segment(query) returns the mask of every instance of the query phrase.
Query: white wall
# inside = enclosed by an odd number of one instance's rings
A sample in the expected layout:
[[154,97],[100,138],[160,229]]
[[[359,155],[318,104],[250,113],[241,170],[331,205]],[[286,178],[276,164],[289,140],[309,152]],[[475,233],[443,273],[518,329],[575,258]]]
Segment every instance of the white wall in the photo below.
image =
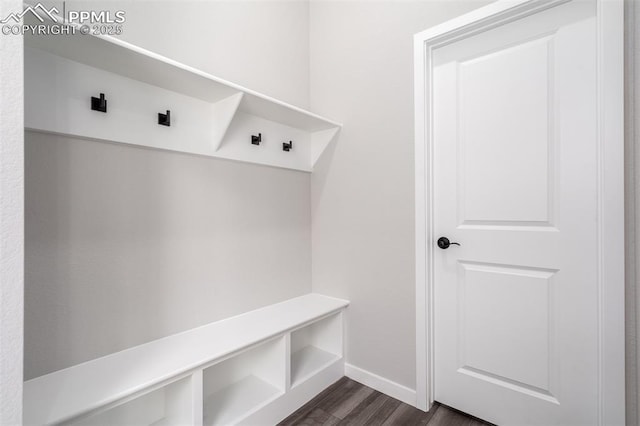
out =
[[25,314],[25,375],[28,379],[171,334],[307,293],[311,291],[310,214],[310,177],[306,173],[156,150],[27,132],[25,136],[26,233]]
[[413,34],[488,3],[476,1],[312,1],[311,6],[311,107],[315,112],[336,118],[344,123],[339,142],[326,153],[312,177],[313,291],[347,298],[352,302],[348,311],[347,342],[347,362],[411,389],[415,389],[415,332],[413,98]]
[[[23,100],[22,37],[14,36],[0,36],[0,51],[2,55],[0,62],[0,263],[0,425],[21,425],[22,415],[23,327],[23,156]],[[20,10],[21,0],[2,0],[0,4],[0,16],[4,16],[13,11]]]
[[[25,375],[27,379],[176,332],[309,292],[311,288],[310,176],[305,173],[128,146],[85,141],[29,132],[26,136],[26,204]],[[308,2],[292,1],[223,2],[183,1],[67,1],[67,9],[123,9],[126,13],[124,39],[248,87],[300,105],[308,105]]]

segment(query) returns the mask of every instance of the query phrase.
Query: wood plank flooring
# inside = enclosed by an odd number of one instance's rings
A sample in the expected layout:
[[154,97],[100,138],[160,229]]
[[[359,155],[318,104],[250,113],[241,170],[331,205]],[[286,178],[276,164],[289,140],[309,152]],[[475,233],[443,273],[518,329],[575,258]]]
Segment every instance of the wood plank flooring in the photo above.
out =
[[389,426],[409,426],[413,425],[430,426],[484,426],[492,425],[443,405],[436,403],[430,412],[426,413],[343,376],[343,378],[318,395],[278,425],[283,426],[332,426],[336,425]]

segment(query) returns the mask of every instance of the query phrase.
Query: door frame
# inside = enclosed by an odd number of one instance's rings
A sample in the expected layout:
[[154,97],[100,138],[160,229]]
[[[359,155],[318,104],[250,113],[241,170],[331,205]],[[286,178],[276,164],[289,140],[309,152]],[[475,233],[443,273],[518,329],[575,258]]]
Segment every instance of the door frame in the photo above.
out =
[[[598,167],[597,171],[598,307],[598,384],[598,424],[624,424],[625,407],[624,272],[624,107],[623,0],[595,0],[597,12],[597,155]],[[435,49],[532,14],[576,0],[499,0],[486,6],[414,35],[415,155],[415,214],[416,292],[416,406],[428,412],[434,401],[434,314],[434,233],[433,164],[432,103],[432,56]]]

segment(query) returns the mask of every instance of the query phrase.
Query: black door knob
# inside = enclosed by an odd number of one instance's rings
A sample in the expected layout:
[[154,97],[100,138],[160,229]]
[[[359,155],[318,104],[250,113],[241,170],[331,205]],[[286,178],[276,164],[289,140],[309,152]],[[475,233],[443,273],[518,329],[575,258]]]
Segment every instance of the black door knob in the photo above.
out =
[[446,237],[440,237],[437,241],[438,248],[445,249],[449,248],[450,245],[456,245],[460,246],[460,244],[456,242],[450,242],[450,240]]

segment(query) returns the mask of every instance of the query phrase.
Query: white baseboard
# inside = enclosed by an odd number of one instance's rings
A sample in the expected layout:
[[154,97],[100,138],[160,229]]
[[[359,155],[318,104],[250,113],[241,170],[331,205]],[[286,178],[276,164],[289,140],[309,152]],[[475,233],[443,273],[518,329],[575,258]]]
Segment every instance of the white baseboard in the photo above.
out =
[[345,375],[350,378],[356,381],[394,398],[413,406],[416,406],[417,399],[416,395],[416,391],[405,386],[401,385],[383,377],[349,364],[345,364]]

